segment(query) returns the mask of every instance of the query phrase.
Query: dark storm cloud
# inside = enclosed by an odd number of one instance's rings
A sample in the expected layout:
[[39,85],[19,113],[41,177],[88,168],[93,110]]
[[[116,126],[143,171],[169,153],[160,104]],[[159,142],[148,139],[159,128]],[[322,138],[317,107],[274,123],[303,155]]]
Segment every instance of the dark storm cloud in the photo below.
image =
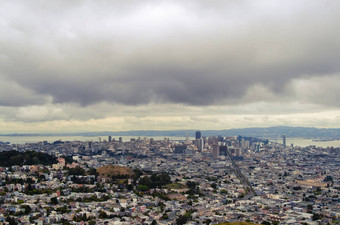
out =
[[[340,20],[337,10],[339,3],[331,1],[332,6],[316,1],[305,1],[306,5],[297,5],[290,3],[280,5],[280,1],[259,1],[258,6],[250,1],[243,1],[237,4],[230,1],[209,1],[208,8],[205,1],[174,2],[130,1],[123,3],[119,1],[54,1],[51,6],[38,1],[28,4],[23,1],[7,5],[9,12],[2,11],[3,19],[0,23],[0,32],[5,35],[0,36],[0,74],[23,90],[16,90],[12,98],[0,96],[0,105],[42,104],[49,95],[54,103],[74,103],[84,105],[89,105],[104,101],[129,105],[146,104],[150,102],[162,103],[166,102],[193,105],[207,105],[224,103],[248,102],[258,98],[247,98],[250,89],[256,85],[263,86],[276,96],[288,96],[293,99],[299,95],[293,95],[289,86],[293,80],[321,77],[332,74],[333,79],[326,79],[327,84],[339,80],[340,69],[339,58]],[[325,84],[316,88],[330,87],[329,92],[335,93],[337,87]],[[330,95],[332,105],[338,95]],[[304,97],[303,100],[313,102],[313,97]],[[328,104],[328,100],[316,102],[320,104]],[[255,91],[252,95],[259,95]]]

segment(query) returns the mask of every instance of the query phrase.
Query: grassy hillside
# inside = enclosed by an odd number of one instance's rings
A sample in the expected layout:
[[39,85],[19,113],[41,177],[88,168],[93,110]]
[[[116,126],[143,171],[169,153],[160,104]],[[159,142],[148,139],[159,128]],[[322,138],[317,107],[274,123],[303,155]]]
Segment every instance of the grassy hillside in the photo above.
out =
[[132,169],[127,167],[124,167],[116,165],[107,165],[97,169],[97,171],[100,177],[103,178],[111,179],[114,178],[118,179],[121,178],[133,177],[134,175],[134,173]]

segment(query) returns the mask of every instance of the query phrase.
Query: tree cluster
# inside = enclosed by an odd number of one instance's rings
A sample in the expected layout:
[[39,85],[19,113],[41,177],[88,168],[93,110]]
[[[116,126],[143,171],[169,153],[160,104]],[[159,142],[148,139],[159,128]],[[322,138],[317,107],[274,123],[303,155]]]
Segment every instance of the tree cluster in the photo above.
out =
[[23,152],[13,151],[3,151],[5,152],[0,152],[0,166],[3,167],[10,167],[16,165],[20,166],[27,165],[36,165],[40,164],[45,165],[51,165],[55,163],[57,163],[56,157],[55,156],[47,155],[49,154],[33,151],[27,151]]
[[152,173],[150,177],[148,176],[144,176],[144,177],[140,179],[139,184],[140,184],[139,189],[143,189],[143,191],[146,190],[154,188],[160,188],[165,185],[171,183],[171,177],[165,172],[161,172],[163,173]]
[[82,167],[78,166],[74,168],[69,168],[68,173],[68,175],[79,175],[84,176],[86,173],[84,169]]

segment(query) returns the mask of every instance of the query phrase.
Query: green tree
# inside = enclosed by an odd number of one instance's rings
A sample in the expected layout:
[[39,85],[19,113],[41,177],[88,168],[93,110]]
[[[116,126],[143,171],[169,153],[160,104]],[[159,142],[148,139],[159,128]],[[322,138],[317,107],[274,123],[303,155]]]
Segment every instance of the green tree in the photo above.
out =
[[26,215],[30,213],[32,211],[30,206],[28,205],[23,205],[20,207],[24,208],[25,213]]
[[310,213],[312,212],[313,208],[314,207],[310,204],[308,204],[307,207],[307,212]]
[[86,174],[85,170],[79,166],[78,166],[74,168],[70,168],[68,172],[68,175],[82,175],[82,176]]
[[146,177],[141,178],[139,182],[140,185],[144,185],[150,188],[151,188],[152,184],[152,183],[149,177],[145,176]]
[[57,197],[52,197],[51,200],[51,204],[55,205],[58,204],[58,200]]
[[321,214],[313,213],[312,220],[314,221],[322,219],[323,217]]
[[213,189],[217,189],[217,184],[216,183],[212,183],[211,186]]
[[138,179],[142,174],[143,176],[143,173],[140,169],[136,168],[134,170],[133,168],[134,175],[135,173],[135,178]]
[[97,177],[99,174],[95,168],[90,168],[88,172],[89,175],[95,175]]
[[93,220],[91,220],[87,223],[90,225],[95,225],[97,223]]
[[142,191],[148,191],[149,189],[150,188],[146,185],[139,185],[137,189],[137,190]]
[[179,216],[176,220],[176,225],[182,225],[186,224],[189,220],[190,218],[189,217],[185,215],[183,215]]
[[328,182],[333,181],[333,177],[331,176],[326,176],[324,180],[326,182]]
[[204,224],[209,225],[210,225],[212,221],[210,220],[212,219],[207,219],[203,221]]
[[60,222],[62,225],[70,225],[71,223],[66,219],[62,218]]
[[165,212],[160,219],[163,220],[167,220],[168,218],[168,216]]
[[108,218],[108,216],[106,212],[102,211],[99,212],[99,217],[100,219],[104,219]]
[[7,215],[6,220],[9,224],[10,225],[17,225],[18,224],[15,219],[16,218],[8,216]]
[[260,224],[267,225],[271,225],[271,223],[267,221],[264,221]]
[[195,189],[197,185],[196,182],[191,181],[187,181],[186,184],[187,185],[189,189]]

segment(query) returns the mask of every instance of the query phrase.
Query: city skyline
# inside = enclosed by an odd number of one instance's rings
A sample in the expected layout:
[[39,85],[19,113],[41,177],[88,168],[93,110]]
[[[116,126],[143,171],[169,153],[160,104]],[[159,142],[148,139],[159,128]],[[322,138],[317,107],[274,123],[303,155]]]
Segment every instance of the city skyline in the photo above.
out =
[[186,1],[129,1],[85,1],[55,1],[47,3],[43,1],[29,1],[3,2],[0,11],[0,78],[0,133],[70,132],[93,131],[166,130],[194,129],[198,130],[280,126],[299,126],[325,128],[340,128],[340,110],[338,89],[340,85],[339,46],[339,1],[305,1],[293,2],[271,1]]

